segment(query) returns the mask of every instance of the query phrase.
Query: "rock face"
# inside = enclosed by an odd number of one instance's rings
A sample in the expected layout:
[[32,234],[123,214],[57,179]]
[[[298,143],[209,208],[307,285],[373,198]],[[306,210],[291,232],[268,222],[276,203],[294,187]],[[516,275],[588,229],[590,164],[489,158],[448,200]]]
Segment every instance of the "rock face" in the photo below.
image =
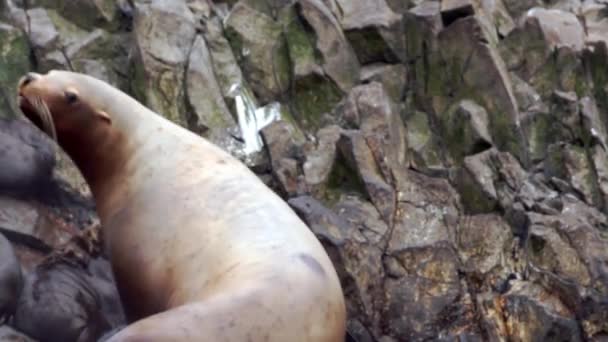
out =
[[17,302],[22,290],[23,284],[23,279],[19,262],[9,241],[0,233],[0,318],[0,323],[4,323],[15,313],[17,306]]
[[[347,300],[349,334],[355,341],[600,341],[608,336],[608,61],[607,1],[473,0],[208,0],[0,1],[0,117],[15,117],[15,83],[26,70],[70,69],[91,74],[121,88],[162,115],[220,145],[243,160],[305,220],[324,245],[338,270]],[[0,127],[0,228],[6,233],[26,274],[26,294],[32,295],[32,280],[46,290],[38,300],[57,300],[54,280],[67,280],[72,294],[85,292],[84,301],[77,305],[67,299],[67,312],[54,311],[54,319],[72,321],[94,339],[123,324],[107,262],[103,257],[81,264],[40,270],[37,266],[96,218],[88,189],[67,157],[55,158],[54,146],[19,122],[6,120]],[[19,328],[34,337],[46,327],[34,323],[46,314],[39,304],[17,307]],[[76,340],[74,331],[63,330],[65,341]],[[0,336],[17,333],[0,326]],[[0,292],[0,315],[13,309],[4,309]]]
[[16,196],[31,195],[37,192],[48,180],[55,164],[55,153],[54,148],[50,140],[29,123],[23,120],[7,119],[0,119],[0,166],[0,194],[11,194]]

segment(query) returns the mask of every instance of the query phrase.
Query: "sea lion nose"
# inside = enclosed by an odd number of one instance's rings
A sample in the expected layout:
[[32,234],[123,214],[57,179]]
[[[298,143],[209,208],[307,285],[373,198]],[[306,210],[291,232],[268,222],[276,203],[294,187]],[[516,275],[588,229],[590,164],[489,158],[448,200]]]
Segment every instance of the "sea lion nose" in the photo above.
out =
[[39,78],[40,78],[41,75],[38,74],[33,72],[29,72],[20,79],[18,88],[21,90],[30,83],[35,80]]

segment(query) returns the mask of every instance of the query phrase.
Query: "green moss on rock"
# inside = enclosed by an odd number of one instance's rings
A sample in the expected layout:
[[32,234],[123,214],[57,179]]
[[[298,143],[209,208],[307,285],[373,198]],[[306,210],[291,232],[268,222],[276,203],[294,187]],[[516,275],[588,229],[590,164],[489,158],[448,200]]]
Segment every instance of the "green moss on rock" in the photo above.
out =
[[19,29],[6,25],[0,23],[0,117],[5,118],[14,116],[17,112],[16,97],[16,86],[20,77],[32,68],[29,58],[30,51],[27,38]]
[[292,100],[297,111],[295,119],[307,130],[315,130],[320,128],[323,113],[329,113],[342,98],[342,93],[332,81],[326,78],[314,74],[307,77],[301,78],[295,81],[295,86],[293,90],[293,96]]

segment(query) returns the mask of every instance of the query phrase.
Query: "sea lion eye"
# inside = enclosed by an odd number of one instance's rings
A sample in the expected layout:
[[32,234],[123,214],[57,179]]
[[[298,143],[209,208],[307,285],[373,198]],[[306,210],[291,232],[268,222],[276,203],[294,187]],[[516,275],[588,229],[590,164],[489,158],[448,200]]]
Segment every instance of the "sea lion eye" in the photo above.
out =
[[66,90],[64,96],[65,94],[65,98],[68,103],[71,104],[75,103],[78,99],[78,94],[77,96],[76,92],[70,90]]

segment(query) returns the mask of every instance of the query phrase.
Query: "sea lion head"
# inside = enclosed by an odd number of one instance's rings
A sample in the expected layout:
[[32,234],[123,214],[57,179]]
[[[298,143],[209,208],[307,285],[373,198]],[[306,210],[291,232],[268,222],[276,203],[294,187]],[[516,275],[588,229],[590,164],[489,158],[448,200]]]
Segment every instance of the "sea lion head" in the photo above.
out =
[[111,118],[104,109],[108,99],[103,97],[105,92],[96,91],[96,84],[97,80],[85,75],[64,71],[53,70],[44,75],[32,72],[28,73],[21,78],[18,84],[18,100],[19,106],[24,115],[35,125],[55,140],[60,136],[78,132],[89,131],[100,123],[104,125],[111,124]]

